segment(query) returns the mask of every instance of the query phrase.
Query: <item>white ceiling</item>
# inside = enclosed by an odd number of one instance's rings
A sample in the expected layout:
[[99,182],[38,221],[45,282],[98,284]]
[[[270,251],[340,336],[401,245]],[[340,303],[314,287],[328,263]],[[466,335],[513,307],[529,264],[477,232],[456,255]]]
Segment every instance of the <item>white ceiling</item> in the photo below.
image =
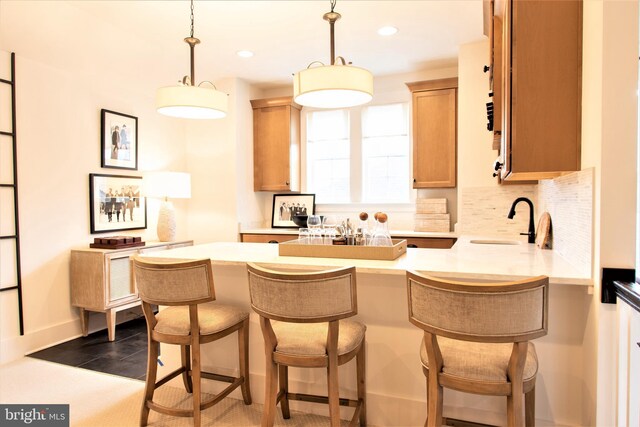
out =
[[[99,66],[126,73],[133,77],[147,74],[171,84],[189,72],[189,47],[182,39],[190,34],[190,6],[188,0],[170,1],[90,1],[86,0],[62,1],[1,0],[0,5],[0,46],[6,50],[23,50],[22,55],[34,54],[41,58],[49,56],[50,64],[85,70]],[[329,24],[321,18],[330,8],[330,0],[288,1],[215,1],[195,0],[195,35],[203,42],[196,47],[196,81],[215,80],[227,77],[239,77],[265,88],[290,84],[292,74],[304,68],[312,61],[329,62]],[[338,0],[335,10],[343,16],[336,24],[336,53],[355,65],[369,69],[375,76],[418,71],[440,65],[455,65],[460,44],[477,41],[482,38],[482,0],[400,0],[386,1]],[[376,31],[382,25],[394,25],[400,30],[395,36],[380,37]],[[237,57],[236,52],[244,49],[253,51],[256,55],[248,60]],[[63,55],[51,45],[66,46]]]

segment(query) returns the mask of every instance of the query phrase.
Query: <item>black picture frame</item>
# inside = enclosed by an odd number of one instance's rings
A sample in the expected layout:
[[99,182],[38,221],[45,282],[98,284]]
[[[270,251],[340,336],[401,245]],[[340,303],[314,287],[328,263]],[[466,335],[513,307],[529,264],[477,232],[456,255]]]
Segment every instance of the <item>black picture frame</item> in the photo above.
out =
[[[301,228],[290,219],[292,214],[290,205],[299,206],[301,210],[305,209],[307,215],[311,215],[315,214],[315,194],[292,194],[274,194],[273,198],[272,215],[272,219],[271,228]],[[285,208],[285,210],[281,210],[281,206]],[[289,212],[285,211],[288,206]]]
[[146,198],[140,195],[142,184],[142,177],[134,176],[99,174],[89,174],[90,230],[91,234],[128,230],[147,229],[147,211]]
[[101,109],[101,167],[106,168],[136,170],[138,169],[138,118],[133,116],[105,109]]

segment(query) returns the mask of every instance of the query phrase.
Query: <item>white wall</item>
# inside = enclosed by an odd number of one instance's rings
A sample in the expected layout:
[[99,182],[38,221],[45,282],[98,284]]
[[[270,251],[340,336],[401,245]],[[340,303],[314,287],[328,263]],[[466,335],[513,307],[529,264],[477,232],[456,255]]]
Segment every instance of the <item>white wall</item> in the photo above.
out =
[[[89,232],[89,173],[141,175],[143,171],[165,169],[186,170],[183,141],[185,128],[183,122],[157,115],[154,106],[154,92],[145,88],[146,81],[132,80],[120,73],[117,67],[92,68],[89,60],[85,70],[61,63],[52,64],[51,57],[65,56],[73,45],[47,45],[45,36],[30,25],[30,13],[48,14],[52,29],[75,29],[81,33],[78,22],[83,22],[82,12],[67,4],[58,4],[54,7],[46,2],[39,4],[37,10],[20,2],[0,5],[0,49],[3,56],[16,51],[17,95],[18,172],[25,336],[19,338],[15,313],[15,292],[0,293],[0,335],[1,343],[0,360],[4,361],[41,347],[79,335],[80,331],[76,308],[70,307],[69,274],[69,250],[75,247],[87,247],[94,237]],[[100,111],[102,107],[138,117],[139,143],[139,171],[127,171],[100,168]],[[95,34],[112,33],[108,42],[119,46],[123,55],[128,56],[143,49],[142,42],[126,40],[107,23],[103,27],[90,29]],[[150,201],[148,212],[148,229],[128,233],[143,236],[143,240],[156,240],[157,203]],[[177,206],[179,238],[186,236],[185,203],[179,202]],[[91,317],[92,325],[103,324],[104,316],[97,314]],[[144,71],[153,80],[154,69]],[[85,46],[85,49],[100,49],[102,46]]]
[[615,353],[615,306],[600,304],[601,267],[633,268],[635,258],[636,161],[637,132],[638,46],[638,1],[621,2],[592,0],[584,3],[583,66],[582,166],[595,168],[594,215],[594,251],[593,274],[595,286],[588,322],[585,330],[583,378],[589,393],[583,397],[585,412],[584,417],[585,425],[615,425],[615,386],[616,362]]
[[482,71],[483,67],[489,63],[489,41],[486,39],[480,42],[461,45],[458,63],[459,67],[458,124],[458,184],[460,188],[477,187],[498,187],[497,179],[492,177],[493,165],[498,153],[492,149],[492,132],[487,131],[486,108],[485,104],[492,99],[488,97],[489,89],[489,74]]

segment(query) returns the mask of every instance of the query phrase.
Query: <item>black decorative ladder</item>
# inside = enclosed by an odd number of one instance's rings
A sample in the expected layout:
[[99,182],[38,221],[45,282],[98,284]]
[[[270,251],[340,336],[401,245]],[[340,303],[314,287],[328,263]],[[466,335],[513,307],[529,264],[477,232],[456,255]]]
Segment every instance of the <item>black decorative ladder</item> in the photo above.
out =
[[[2,144],[5,144],[4,138],[10,138],[12,163],[12,182],[8,183],[0,182],[0,191],[5,192],[12,192],[13,206],[14,214],[12,232],[0,235],[0,244],[2,248],[3,257],[7,257],[6,248],[13,242],[15,269],[14,280],[9,284],[0,283],[0,292],[17,291],[19,322],[20,335],[24,335],[24,327],[22,293],[21,266],[20,257],[19,222],[18,197],[18,182],[17,161],[16,110],[16,92],[15,69],[15,53],[11,52],[10,79],[0,78],[0,84],[7,85],[10,87],[11,109],[11,130],[0,129],[0,136]],[[0,168],[8,167],[5,159],[0,159]],[[0,109],[4,109],[8,107],[3,101]],[[6,226],[2,223],[2,229],[5,230]]]

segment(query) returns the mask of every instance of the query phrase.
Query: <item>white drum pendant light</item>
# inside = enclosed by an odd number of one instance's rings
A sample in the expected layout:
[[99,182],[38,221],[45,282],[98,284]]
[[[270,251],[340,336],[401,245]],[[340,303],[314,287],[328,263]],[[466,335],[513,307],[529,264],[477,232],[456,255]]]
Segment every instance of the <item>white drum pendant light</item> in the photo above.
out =
[[[228,107],[228,95],[217,90],[211,82],[205,81],[195,86],[195,56],[194,51],[195,45],[199,44],[200,40],[194,37],[194,27],[193,0],[191,0],[191,34],[183,40],[190,46],[190,76],[184,76],[181,82],[176,86],[163,87],[158,89],[156,95],[156,101],[157,111],[162,114],[174,117],[196,119],[215,119],[225,117]],[[212,87],[200,87],[204,84],[208,84]]]
[[[368,70],[347,64],[343,57],[335,57],[334,24],[342,16],[333,10],[337,0],[331,0],[331,10],[322,17],[330,23],[330,45],[331,65],[325,65],[317,61],[310,64],[306,69],[294,74],[294,99],[296,103],[304,106],[320,108],[344,108],[364,104],[370,101],[373,95],[373,76]],[[337,59],[342,64],[336,64]],[[314,67],[315,63],[319,65]]]

